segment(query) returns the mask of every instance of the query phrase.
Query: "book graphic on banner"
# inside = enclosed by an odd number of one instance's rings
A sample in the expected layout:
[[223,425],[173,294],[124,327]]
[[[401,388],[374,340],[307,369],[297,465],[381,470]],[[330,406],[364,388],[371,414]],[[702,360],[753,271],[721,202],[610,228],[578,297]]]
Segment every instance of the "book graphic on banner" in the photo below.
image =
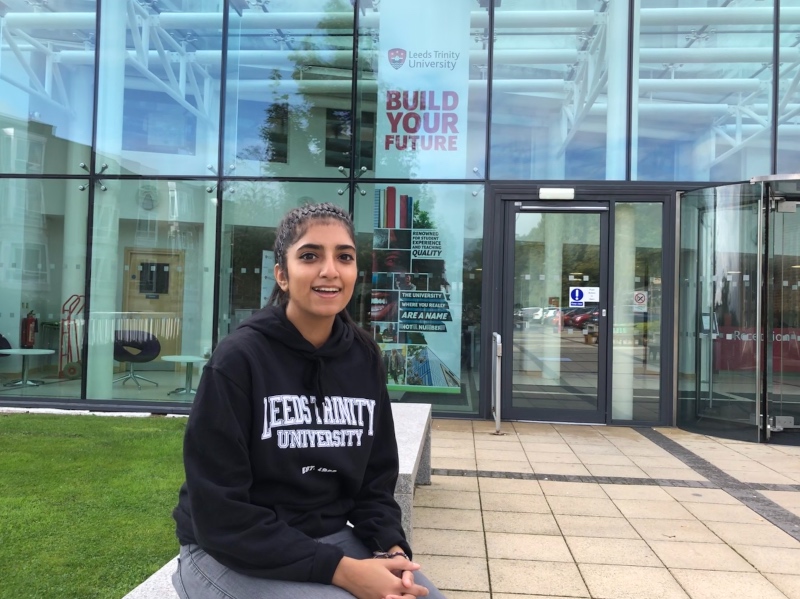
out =
[[386,228],[395,228],[396,224],[396,188],[392,186],[386,188]]
[[373,225],[375,229],[410,229],[413,217],[413,197],[406,194],[398,194],[395,186],[389,186],[385,189],[376,189],[374,193],[374,206]]
[[400,228],[408,228],[407,207],[407,196],[403,194],[399,196],[398,205],[398,209],[399,215],[398,222]]
[[381,212],[382,198],[383,190],[379,189],[375,189],[374,194],[374,207],[373,228],[376,229],[381,228]]

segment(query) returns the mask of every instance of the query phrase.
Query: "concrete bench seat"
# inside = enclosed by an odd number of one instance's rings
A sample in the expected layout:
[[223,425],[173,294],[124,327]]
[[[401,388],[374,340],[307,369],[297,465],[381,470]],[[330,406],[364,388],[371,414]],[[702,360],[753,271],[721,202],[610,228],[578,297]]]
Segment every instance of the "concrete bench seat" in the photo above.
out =
[[[427,404],[411,404],[393,403],[392,408],[399,455],[399,475],[395,490],[395,498],[402,510],[402,524],[408,540],[412,544],[413,502],[415,485],[427,485],[431,483],[431,406]],[[179,599],[171,584],[171,577],[177,566],[177,555],[139,586],[126,595],[123,599]]]

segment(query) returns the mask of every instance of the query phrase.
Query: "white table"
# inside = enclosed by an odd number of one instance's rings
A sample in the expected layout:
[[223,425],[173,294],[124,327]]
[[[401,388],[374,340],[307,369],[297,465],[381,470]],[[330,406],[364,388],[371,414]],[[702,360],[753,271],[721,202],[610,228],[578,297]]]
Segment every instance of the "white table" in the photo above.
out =
[[194,394],[197,390],[192,388],[193,372],[193,364],[207,361],[205,357],[190,355],[165,355],[160,358],[166,362],[186,363],[186,371],[185,384],[184,388],[179,388],[169,392],[168,395],[174,394],[178,395],[189,394]]
[[36,380],[29,380],[28,375],[29,370],[28,359],[31,356],[55,354],[55,350],[47,349],[0,349],[0,354],[5,355],[17,355],[22,356],[22,378],[18,380],[7,383],[3,386],[12,387],[18,387],[39,386],[44,381]]

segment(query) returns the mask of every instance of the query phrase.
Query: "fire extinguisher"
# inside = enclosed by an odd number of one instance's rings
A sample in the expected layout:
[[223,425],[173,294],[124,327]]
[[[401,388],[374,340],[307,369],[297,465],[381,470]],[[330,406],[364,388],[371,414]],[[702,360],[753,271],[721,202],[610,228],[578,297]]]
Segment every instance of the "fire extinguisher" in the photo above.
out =
[[35,344],[35,336],[38,331],[38,321],[33,310],[32,309],[22,321],[21,343],[21,347],[27,349],[33,348]]

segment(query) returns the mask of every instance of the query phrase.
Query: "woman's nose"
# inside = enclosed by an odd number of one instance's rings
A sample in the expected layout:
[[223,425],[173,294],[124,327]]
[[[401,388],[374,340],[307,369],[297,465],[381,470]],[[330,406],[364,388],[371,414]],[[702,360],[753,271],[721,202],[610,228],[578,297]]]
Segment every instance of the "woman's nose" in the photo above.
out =
[[330,278],[338,276],[338,271],[335,259],[335,257],[327,257],[322,261],[322,265],[320,274],[321,276]]

